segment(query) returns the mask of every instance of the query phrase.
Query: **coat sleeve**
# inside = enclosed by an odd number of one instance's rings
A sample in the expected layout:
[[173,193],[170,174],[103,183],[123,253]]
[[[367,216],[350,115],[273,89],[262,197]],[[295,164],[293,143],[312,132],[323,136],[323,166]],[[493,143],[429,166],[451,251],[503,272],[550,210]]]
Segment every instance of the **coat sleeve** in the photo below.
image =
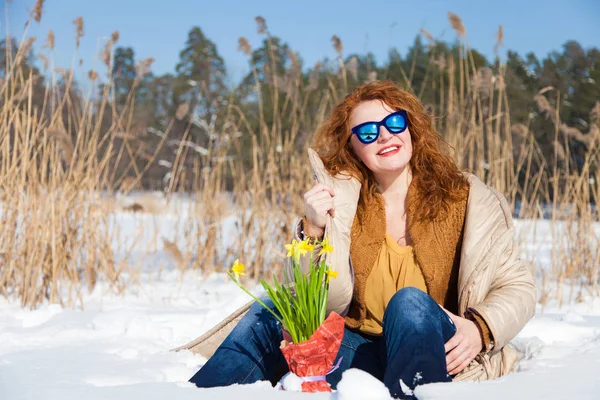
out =
[[496,265],[490,265],[493,274],[490,288],[483,301],[467,310],[467,314],[472,313],[482,318],[488,326],[494,341],[494,349],[500,349],[516,336],[535,313],[536,301],[536,290],[533,277],[527,266],[522,263],[518,255],[518,250],[514,238],[514,230],[512,226],[512,220],[510,220],[508,228],[498,239],[493,247],[498,246],[495,250],[499,255],[496,262],[491,261]]
[[[337,278],[330,280],[327,313],[334,311],[344,317],[349,309],[353,291],[354,279],[352,266],[350,258],[350,234],[355,215],[361,188],[361,184],[357,179],[345,174],[339,174],[334,177],[330,176],[318,154],[312,149],[308,149],[308,154],[314,178],[317,182],[325,184],[333,189],[335,193],[334,199],[335,217],[328,216],[326,223],[324,237],[328,237],[333,248],[333,252],[324,255],[326,264],[338,273]],[[303,240],[303,228],[301,220],[295,224],[294,235],[296,240]],[[301,257],[301,267],[303,272],[307,273],[309,269],[309,257]],[[292,264],[289,258],[283,271],[291,277]],[[318,254],[322,248],[315,246],[313,258],[320,262]]]

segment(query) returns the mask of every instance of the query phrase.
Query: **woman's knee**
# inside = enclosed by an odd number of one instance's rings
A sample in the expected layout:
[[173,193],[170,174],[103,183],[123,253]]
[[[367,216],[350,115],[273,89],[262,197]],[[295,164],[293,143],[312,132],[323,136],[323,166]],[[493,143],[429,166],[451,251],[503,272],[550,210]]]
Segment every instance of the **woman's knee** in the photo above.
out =
[[419,330],[425,328],[430,325],[429,322],[436,318],[436,311],[435,307],[439,307],[435,301],[427,294],[421,290],[413,287],[407,287],[400,290],[392,297],[387,306],[384,315],[384,327],[388,322],[388,325],[394,322],[402,322],[403,325],[409,325]]
[[[236,327],[237,333],[242,336],[251,335],[258,331],[279,332],[281,328],[280,327],[277,318],[259,302],[255,301],[250,307],[245,315],[239,322]],[[268,307],[275,312],[277,312],[271,300],[267,297],[263,297],[259,299]]]
[[426,292],[414,287],[406,287],[397,291],[390,300],[387,308],[397,308],[401,309],[408,308],[412,309],[415,308],[427,308],[437,304],[435,302]]
[[[262,311],[269,312],[260,302],[256,301],[255,300],[248,311],[254,314],[261,313]],[[258,299],[265,305],[272,310],[276,310],[274,304],[271,299],[267,296],[263,296]]]

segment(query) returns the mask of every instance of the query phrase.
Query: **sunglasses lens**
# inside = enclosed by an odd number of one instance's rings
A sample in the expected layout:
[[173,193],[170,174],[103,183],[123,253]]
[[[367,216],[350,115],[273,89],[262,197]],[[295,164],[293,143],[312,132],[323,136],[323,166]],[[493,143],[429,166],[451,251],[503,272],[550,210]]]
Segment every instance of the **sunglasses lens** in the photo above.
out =
[[368,124],[370,125],[366,125],[359,128],[357,134],[359,138],[362,142],[367,143],[373,142],[377,138],[378,134],[378,126],[375,124]]
[[391,116],[387,119],[385,123],[387,128],[392,132],[396,132],[397,133],[402,131],[407,128],[406,127],[406,120],[403,115],[399,114],[396,114]]

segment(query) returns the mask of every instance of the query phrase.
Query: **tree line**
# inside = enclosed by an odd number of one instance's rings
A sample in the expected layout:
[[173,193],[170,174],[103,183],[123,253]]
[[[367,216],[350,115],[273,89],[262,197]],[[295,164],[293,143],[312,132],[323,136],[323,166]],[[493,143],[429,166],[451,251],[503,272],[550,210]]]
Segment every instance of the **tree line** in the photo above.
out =
[[[19,46],[30,46],[19,66],[23,74],[36,76],[32,99],[34,107],[49,107],[47,88],[52,78],[52,92],[67,93],[72,104],[86,102],[86,87],[94,87],[90,101],[100,103],[100,98],[108,97],[109,112],[103,114],[101,125],[107,130],[118,131],[120,141],[130,141],[136,150],[119,159],[114,168],[125,176],[143,168],[144,160],[152,162],[138,187],[157,188],[166,181],[167,166],[176,163],[177,149],[184,142],[198,158],[184,156],[181,164],[183,168],[211,168],[206,155],[220,145],[222,135],[244,135],[244,131],[253,131],[258,140],[277,140],[286,147],[286,135],[293,131],[297,132],[291,145],[301,149],[307,145],[319,119],[354,86],[377,79],[390,79],[418,96],[437,118],[453,118],[448,103],[458,94],[463,108],[471,101],[481,103],[476,112],[493,119],[494,111],[503,99],[493,95],[500,87],[505,93],[513,134],[519,137],[519,129],[531,132],[539,146],[542,158],[551,166],[558,155],[575,168],[582,168],[597,134],[600,120],[600,51],[596,47],[585,49],[575,41],[567,41],[558,49],[539,59],[533,52],[522,55],[508,49],[501,61],[499,48],[495,59],[491,61],[475,49],[468,49],[462,41],[446,42],[436,40],[425,31],[418,33],[404,56],[397,48],[391,48],[386,60],[377,60],[373,54],[344,54],[342,41],[336,35],[331,40],[336,55],[310,66],[281,38],[270,33],[264,20],[257,16],[258,29],[264,40],[254,49],[245,38],[239,38],[239,50],[247,55],[251,70],[237,85],[228,85],[228,70],[217,46],[198,26],[191,28],[180,52],[175,71],[161,75],[152,73],[151,59],[138,60],[133,47],[119,46],[117,32],[108,40],[100,57],[107,67],[108,75],[101,78],[96,71],[88,71],[89,83],[78,82],[63,71],[48,73],[47,57],[41,51],[36,53],[30,43],[8,38],[0,42],[0,79],[7,74],[7,54],[15,53]],[[569,139],[566,146],[556,142],[557,131]],[[193,178],[189,175],[182,182],[183,187],[191,188]],[[449,81],[456,81],[457,92],[453,95],[448,88]],[[241,151],[238,156],[251,159],[252,155]],[[64,109],[64,121],[69,121],[69,111]],[[157,156],[151,156],[156,146],[161,146]],[[444,136],[444,124],[437,127]],[[476,98],[468,98],[476,91]],[[462,68],[457,65],[466,60]]]

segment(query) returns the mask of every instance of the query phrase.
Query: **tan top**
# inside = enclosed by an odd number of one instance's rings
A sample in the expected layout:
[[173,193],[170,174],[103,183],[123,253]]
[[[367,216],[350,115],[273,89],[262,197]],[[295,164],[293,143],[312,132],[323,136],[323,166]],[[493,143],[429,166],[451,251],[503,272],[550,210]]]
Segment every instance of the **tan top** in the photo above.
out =
[[366,316],[364,322],[359,328],[361,332],[372,335],[381,335],[383,318],[386,307],[393,295],[402,288],[411,286],[419,289],[427,293],[426,284],[422,272],[415,259],[412,246],[399,246],[392,236],[386,233],[385,242],[367,279],[365,291],[366,309]]

